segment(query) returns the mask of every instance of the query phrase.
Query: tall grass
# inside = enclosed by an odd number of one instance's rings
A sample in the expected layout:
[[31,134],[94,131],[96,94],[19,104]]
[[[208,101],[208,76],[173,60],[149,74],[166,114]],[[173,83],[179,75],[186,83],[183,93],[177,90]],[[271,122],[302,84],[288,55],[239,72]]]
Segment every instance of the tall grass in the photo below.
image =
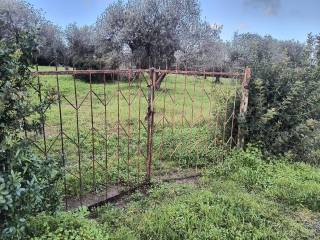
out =
[[[126,80],[116,81],[117,77],[104,83],[92,83],[92,94],[90,94],[90,83],[65,75],[59,76],[39,76],[43,95],[48,90],[55,92],[58,86],[61,94],[61,109],[62,127],[60,123],[60,111],[58,103],[46,111],[45,129],[47,142],[47,147],[50,156],[61,162],[62,146],[60,131],[61,126],[63,131],[64,158],[66,167],[67,192],[70,196],[79,193],[79,178],[81,173],[84,192],[89,191],[96,181],[98,187],[107,183],[121,182],[126,183],[134,183],[144,179],[147,135],[146,129],[147,99],[148,92],[146,76],[131,82]],[[222,79],[223,84],[213,84],[213,79],[208,78],[173,75],[168,75],[162,85],[160,91],[156,91],[155,102],[154,156],[153,167],[154,172],[159,174],[183,167],[202,167],[206,161],[214,161],[214,138],[221,134],[222,122],[226,119],[225,110],[227,103],[234,95],[238,85],[235,79]],[[42,137],[38,136],[38,145],[44,149]],[[33,93],[34,101],[38,101],[38,94],[30,88]],[[39,70],[53,70],[49,67],[40,67]],[[219,113],[220,126],[217,126],[217,113]],[[76,98],[79,106],[77,120],[76,103]],[[77,144],[78,136],[80,141],[79,150]]]

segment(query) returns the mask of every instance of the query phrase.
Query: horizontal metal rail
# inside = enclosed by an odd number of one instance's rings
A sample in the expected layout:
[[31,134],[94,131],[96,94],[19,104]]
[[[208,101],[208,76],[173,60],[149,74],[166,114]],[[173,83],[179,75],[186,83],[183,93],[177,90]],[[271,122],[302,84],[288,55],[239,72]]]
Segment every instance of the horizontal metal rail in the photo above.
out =
[[[150,69],[117,69],[115,70],[70,70],[48,71],[34,71],[33,70],[32,75],[36,76],[39,75],[80,75],[101,74],[122,74],[120,73],[127,74],[128,72],[133,73],[149,73]],[[229,77],[240,77],[244,76],[244,73],[226,72],[218,72],[198,71],[194,71],[172,70],[161,70],[155,69],[154,71],[159,73],[172,74],[187,75],[194,76],[198,76]]]
[[188,75],[191,76],[203,76],[226,77],[240,77],[245,75],[243,73],[227,72],[216,72],[198,71],[194,71],[176,70],[155,70],[156,72],[168,74]]

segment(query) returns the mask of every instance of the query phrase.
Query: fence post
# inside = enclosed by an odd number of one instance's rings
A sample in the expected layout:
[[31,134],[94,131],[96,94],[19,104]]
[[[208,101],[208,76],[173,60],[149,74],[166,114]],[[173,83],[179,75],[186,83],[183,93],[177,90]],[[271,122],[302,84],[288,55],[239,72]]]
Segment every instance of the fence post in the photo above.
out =
[[152,159],[153,147],[153,143],[154,113],[154,95],[155,89],[156,73],[154,68],[150,68],[148,88],[148,104],[147,121],[148,127],[147,125],[148,130],[147,137],[147,149],[146,170],[146,181],[149,182],[151,178]]
[[243,148],[244,146],[244,132],[242,128],[241,130],[241,121],[245,121],[245,119],[248,107],[249,91],[249,86],[251,75],[251,69],[247,67],[246,66],[244,73],[244,77],[242,82],[241,93],[241,98],[239,114],[238,119],[238,123],[240,119],[240,123],[238,125],[238,140],[237,144],[239,148]]

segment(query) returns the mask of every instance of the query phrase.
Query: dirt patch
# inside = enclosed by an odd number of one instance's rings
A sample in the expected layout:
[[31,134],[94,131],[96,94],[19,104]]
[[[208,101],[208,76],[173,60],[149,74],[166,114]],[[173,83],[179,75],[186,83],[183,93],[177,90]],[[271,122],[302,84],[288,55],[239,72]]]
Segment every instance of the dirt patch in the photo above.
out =
[[67,205],[67,210],[73,210],[83,206],[87,207],[90,211],[94,209],[107,203],[113,203],[117,207],[123,208],[130,200],[130,196],[134,193],[139,190],[143,194],[147,196],[148,195],[150,186],[155,183],[166,182],[170,182],[180,184],[189,184],[196,185],[202,175],[199,173],[192,173],[188,175],[184,175],[181,173],[175,172],[158,178],[154,183],[148,183],[146,182],[139,185],[134,186],[130,187],[122,185],[116,185],[108,186],[108,190],[101,192],[92,192],[82,195],[81,198],[79,197],[70,198],[66,199]]

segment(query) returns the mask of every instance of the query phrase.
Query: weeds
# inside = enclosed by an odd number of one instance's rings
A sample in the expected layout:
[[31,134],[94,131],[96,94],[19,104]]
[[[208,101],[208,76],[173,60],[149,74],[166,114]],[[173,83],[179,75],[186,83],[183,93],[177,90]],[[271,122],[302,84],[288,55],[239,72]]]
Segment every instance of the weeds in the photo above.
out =
[[249,191],[258,192],[271,199],[282,202],[284,204],[294,207],[306,207],[312,210],[319,211],[320,209],[320,173],[319,169],[303,163],[288,163],[288,160],[284,159],[269,159],[269,162],[264,160],[260,151],[254,148],[249,148],[246,152],[242,151],[237,151],[227,157],[225,161],[220,163],[217,167],[211,169],[212,172],[210,174],[212,178],[220,177],[223,180],[230,180],[238,182],[240,186],[244,186]]
[[[112,205],[107,205],[97,209],[95,220],[89,220],[83,217],[77,218],[80,223],[76,226],[72,224],[78,216],[70,213],[63,215],[68,221],[60,221],[61,216],[44,217],[34,218],[31,222],[31,229],[35,237],[50,236],[50,234],[60,234],[59,229],[82,229],[87,232],[86,227],[95,224],[90,231],[97,231],[96,236],[103,237],[100,239],[313,239],[317,238],[316,223],[318,218],[319,174],[318,169],[305,164],[294,164],[284,160],[277,161],[273,159],[265,160],[259,150],[251,147],[246,151],[236,150],[225,156],[225,160],[208,166],[204,171],[204,176],[195,184],[164,183],[156,185],[147,191],[137,192],[127,199],[125,205],[120,208]],[[69,234],[67,230],[62,233]]]

